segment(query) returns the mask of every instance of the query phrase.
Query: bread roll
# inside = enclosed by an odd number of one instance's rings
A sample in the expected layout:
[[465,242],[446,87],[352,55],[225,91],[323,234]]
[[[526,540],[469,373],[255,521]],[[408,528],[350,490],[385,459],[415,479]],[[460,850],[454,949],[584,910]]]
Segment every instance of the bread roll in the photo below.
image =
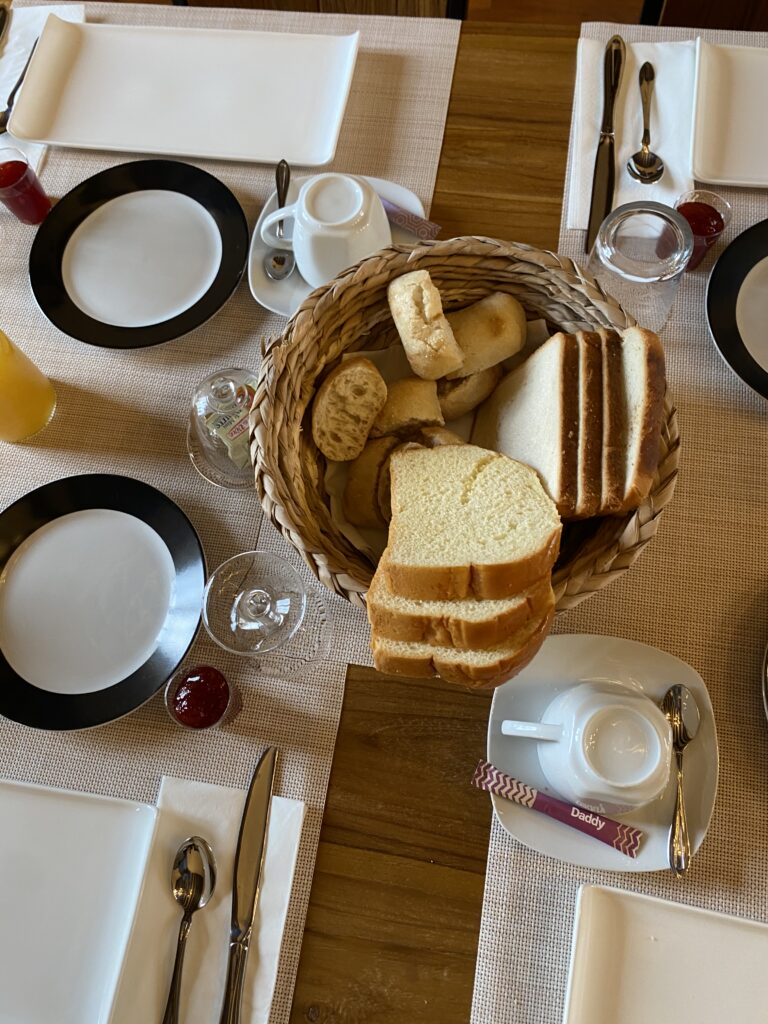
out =
[[372,424],[370,430],[370,437],[378,437],[390,434],[403,434],[411,432],[423,426],[442,426],[444,421],[437,395],[436,382],[415,377],[408,377],[390,383],[386,400]]
[[314,400],[312,412],[312,435],[317,448],[329,459],[337,461],[347,461],[356,458],[363,449],[372,423],[384,405],[387,397],[387,386],[379,371],[371,361],[363,357],[355,357],[344,361],[331,371],[319,388]]
[[386,521],[380,512],[378,498],[378,488],[383,468],[387,466],[386,477],[389,478],[388,458],[392,450],[399,445],[398,437],[384,437],[369,441],[355,460],[350,463],[342,501],[342,505],[345,517],[351,524],[362,527],[381,528],[386,526]]
[[464,438],[444,427],[437,426],[433,427],[423,427],[414,435],[412,439],[420,443],[425,447],[432,448],[448,445],[461,445],[467,443]]
[[503,376],[503,369],[501,365],[495,365],[465,377],[440,380],[437,385],[438,400],[445,420],[449,421],[457,419],[474,409],[492,393]]
[[450,378],[466,376],[495,365],[517,353],[525,343],[527,327],[525,311],[518,301],[506,293],[496,292],[465,308],[448,314],[447,318],[464,358],[460,369],[448,371],[444,374]]
[[409,273],[393,280],[388,287],[388,300],[392,315],[413,372],[422,379],[435,380],[462,367],[463,353],[443,312],[440,294],[432,282],[428,272],[422,270]]

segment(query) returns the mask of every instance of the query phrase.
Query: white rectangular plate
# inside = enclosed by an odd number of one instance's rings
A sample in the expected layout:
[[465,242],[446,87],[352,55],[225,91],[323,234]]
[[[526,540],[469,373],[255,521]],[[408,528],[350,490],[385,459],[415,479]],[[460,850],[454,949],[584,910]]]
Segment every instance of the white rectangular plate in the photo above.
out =
[[0,787],[0,1024],[102,1024],[108,1019],[120,968],[139,895],[156,816],[155,808],[127,801],[4,781]]
[[760,984],[768,957],[768,925],[611,888],[582,885],[578,896],[564,1024],[640,1024],[693,1021],[697,1024],[723,1024],[724,1020],[744,1024],[766,1024],[765,992]]
[[768,49],[707,44],[699,38],[697,43],[691,163],[694,178],[704,183],[764,187],[768,186],[768,135],[764,128],[766,99],[768,95]]
[[52,15],[46,22],[8,129],[20,139],[72,147],[274,163],[283,158],[296,165],[321,166],[333,159],[356,60],[360,33],[342,36],[67,23]]

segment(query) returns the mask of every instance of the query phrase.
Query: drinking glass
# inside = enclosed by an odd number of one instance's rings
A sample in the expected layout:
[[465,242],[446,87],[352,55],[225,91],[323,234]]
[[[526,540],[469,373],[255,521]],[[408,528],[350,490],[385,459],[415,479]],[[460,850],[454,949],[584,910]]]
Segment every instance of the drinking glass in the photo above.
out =
[[50,381],[21,350],[16,347],[4,333],[0,330],[0,441],[17,442],[24,440],[43,429],[53,416],[56,405],[56,393]]
[[609,294],[644,327],[657,332],[666,322],[682,276],[693,251],[693,236],[688,222],[672,208],[655,202],[634,202],[619,207],[609,214],[600,227],[589,258],[588,269]]
[[717,194],[706,190],[692,190],[682,194],[675,202],[675,209],[686,219],[692,230],[694,241],[694,250],[686,268],[689,272],[699,266],[709,249],[717,240],[730,222],[732,211],[730,204]]
[[256,374],[243,368],[230,367],[213,373],[197,387],[193,397],[187,429],[187,449],[194,468],[207,480],[217,486],[232,489],[252,488],[254,484],[249,450],[248,431],[248,417],[256,386]]
[[0,200],[23,224],[38,225],[44,220],[51,208],[51,202],[45,193],[35,172],[29,164],[25,155],[16,149],[8,147],[0,147]]
[[257,659],[256,668],[267,675],[290,679],[309,665],[324,658],[330,649],[331,624],[324,599],[318,590],[306,588],[299,574],[285,558],[267,551],[255,550],[241,553],[223,563],[210,576],[203,595],[203,623],[211,638],[228,653]]

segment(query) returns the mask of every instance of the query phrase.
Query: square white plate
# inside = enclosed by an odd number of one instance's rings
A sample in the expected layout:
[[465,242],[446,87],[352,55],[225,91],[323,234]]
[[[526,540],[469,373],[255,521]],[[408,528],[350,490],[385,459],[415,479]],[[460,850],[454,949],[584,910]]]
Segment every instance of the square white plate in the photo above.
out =
[[154,806],[12,782],[1,781],[0,790],[0,1024],[101,1024],[108,1020],[119,973],[140,890],[156,816]]
[[564,1024],[665,1024],[694,1021],[698,1024],[722,1024],[726,1021],[742,1024],[766,1024],[766,996],[761,982],[768,959],[768,925],[611,888],[582,886],[578,894]]
[[344,36],[70,23],[50,15],[42,33],[8,127],[20,139],[72,147],[275,163],[283,158],[296,165],[321,166],[333,159],[357,56],[359,33]]
[[768,49],[762,48],[705,44],[699,37],[696,42],[696,62],[691,160],[693,177],[699,182],[758,187],[768,187],[768,135],[764,127],[766,105],[768,101]]

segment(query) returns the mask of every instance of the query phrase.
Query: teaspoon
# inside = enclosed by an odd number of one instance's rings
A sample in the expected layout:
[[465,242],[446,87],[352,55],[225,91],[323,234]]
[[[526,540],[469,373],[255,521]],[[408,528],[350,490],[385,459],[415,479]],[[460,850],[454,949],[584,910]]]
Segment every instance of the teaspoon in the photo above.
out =
[[696,736],[700,723],[700,713],[694,697],[688,688],[677,683],[666,692],[661,707],[670,724],[677,771],[677,788],[674,814],[669,840],[669,858],[670,866],[677,877],[682,877],[689,865],[691,854],[690,840],[685,809],[683,786],[683,753],[686,747]]
[[647,61],[642,66],[639,73],[639,84],[640,88],[644,128],[641,143],[641,150],[632,155],[627,164],[627,170],[632,177],[642,183],[653,183],[659,180],[664,172],[664,165],[662,161],[650,148],[650,109],[655,79],[654,67]]
[[186,943],[193,913],[206,905],[214,891],[216,879],[216,864],[214,855],[208,843],[200,837],[192,836],[181,845],[174,860],[171,879],[174,898],[184,910],[179,930],[176,954],[167,1004],[161,1024],[178,1024],[181,979]]
[[[271,280],[278,281],[284,280],[293,272],[295,265],[295,259],[292,251],[280,249],[273,249],[264,256],[263,263],[264,272]],[[276,175],[277,207],[282,208],[286,202],[290,180],[290,167],[286,160],[281,160],[277,166]],[[276,224],[275,233],[278,239],[282,239],[284,235],[283,221],[281,220]]]

